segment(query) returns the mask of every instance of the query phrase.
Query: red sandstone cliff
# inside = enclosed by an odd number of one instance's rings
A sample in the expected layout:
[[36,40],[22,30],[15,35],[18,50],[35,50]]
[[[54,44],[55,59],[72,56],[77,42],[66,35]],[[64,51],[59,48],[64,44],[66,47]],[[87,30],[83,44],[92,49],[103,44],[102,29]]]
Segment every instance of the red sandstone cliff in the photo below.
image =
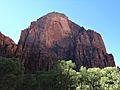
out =
[[44,70],[42,69],[48,70],[52,67],[55,61],[61,59],[69,60],[70,59],[74,61],[76,64],[78,69],[80,66],[93,67],[98,67],[115,66],[114,60],[112,54],[107,54],[105,46],[102,39],[101,35],[94,31],[90,30],[86,30],[78,25],[69,20],[64,14],[53,12],[54,13],[50,13],[42,17],[36,21],[32,22],[30,26],[26,29],[21,32],[21,36],[19,41],[16,53],[16,56],[19,57],[24,64],[27,70],[33,71],[40,70]]
[[17,46],[14,42],[13,40],[8,37],[4,35],[0,32],[0,56],[8,57],[12,57],[16,54],[15,53]]

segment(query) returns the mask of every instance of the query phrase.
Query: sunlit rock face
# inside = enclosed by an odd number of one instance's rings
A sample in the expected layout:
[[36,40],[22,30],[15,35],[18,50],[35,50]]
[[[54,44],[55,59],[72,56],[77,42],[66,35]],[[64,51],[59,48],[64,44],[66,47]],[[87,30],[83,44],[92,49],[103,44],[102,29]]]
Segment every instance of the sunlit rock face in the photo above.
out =
[[14,42],[13,40],[8,37],[4,35],[0,32],[0,56],[7,57],[14,57],[17,46]]
[[65,60],[69,60],[69,59],[76,63],[77,69],[81,66],[92,67],[98,67],[115,66],[114,60],[112,54],[107,54],[105,46],[102,39],[101,35],[94,31],[90,30],[86,30],[68,19],[68,17],[63,14],[55,12],[52,12],[40,18],[36,21],[32,22],[30,26],[26,29],[21,32],[21,35],[16,52],[16,56],[20,58],[22,62],[25,66],[26,70],[28,71],[47,70],[51,69],[56,61],[59,60],[63,59]]

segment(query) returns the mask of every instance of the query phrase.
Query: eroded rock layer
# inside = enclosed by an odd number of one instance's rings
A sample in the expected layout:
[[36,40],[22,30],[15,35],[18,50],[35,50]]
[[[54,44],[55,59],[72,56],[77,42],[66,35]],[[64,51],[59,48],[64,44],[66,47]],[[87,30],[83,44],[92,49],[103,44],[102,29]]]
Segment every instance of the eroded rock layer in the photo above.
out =
[[4,35],[0,32],[0,56],[7,57],[11,57],[15,56],[15,53],[17,46],[14,42],[13,40],[8,37]]
[[94,31],[90,30],[86,30],[78,25],[69,20],[68,17],[63,14],[55,12],[52,12],[40,18],[36,21],[32,22],[30,26],[26,29],[21,32],[21,36],[19,41],[16,53],[16,56],[20,58],[22,62],[25,66],[28,71],[45,70],[43,69],[47,70],[51,69],[55,61],[62,59],[68,60],[70,59],[74,61],[72,62],[75,62],[77,66],[77,70],[80,66],[93,67],[98,67],[115,66],[114,60],[112,54],[107,54],[105,46],[103,41],[101,35]]

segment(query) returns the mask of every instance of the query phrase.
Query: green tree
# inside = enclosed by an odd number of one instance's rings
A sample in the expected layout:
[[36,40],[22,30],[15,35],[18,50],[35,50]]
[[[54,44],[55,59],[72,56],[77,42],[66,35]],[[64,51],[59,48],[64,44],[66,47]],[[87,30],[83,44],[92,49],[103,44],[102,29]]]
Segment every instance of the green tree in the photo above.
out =
[[0,57],[0,76],[1,78],[4,77],[4,76],[9,74],[20,75],[24,74],[24,68],[22,64],[20,63],[18,59],[12,58],[6,58]]
[[100,85],[101,76],[102,76],[100,72],[102,70],[99,68],[90,68],[86,71],[88,71],[88,78],[87,82],[89,86],[90,89],[93,90],[101,90],[101,83]]
[[83,65],[80,69],[80,71],[78,73],[78,84],[77,85],[80,90],[87,90],[88,86],[87,84],[89,83],[87,83],[88,79],[88,73],[86,67],[83,67]]
[[57,70],[59,74],[58,81],[59,79],[59,84],[61,89],[59,90],[69,90],[75,88],[73,87],[77,85],[72,85],[77,83],[72,83],[75,82],[74,79],[73,79],[76,73],[76,71],[72,69],[75,68],[75,64],[70,60],[69,61],[61,60],[62,61],[58,61],[56,68],[56,72]]
[[3,90],[15,90],[15,88],[19,79],[24,73],[24,67],[23,66],[17,59],[13,58],[6,58],[0,57],[0,89]]
[[36,78],[34,74],[24,74],[24,75],[20,77],[20,78],[16,84],[17,84],[15,88],[15,90],[37,90],[37,83]]
[[58,90],[58,85],[57,78],[58,76],[56,72],[51,70],[52,71],[40,71],[36,73],[36,77],[38,89],[36,90]]
[[119,71],[117,68],[111,67],[107,67],[101,70],[102,75],[101,78],[101,83],[103,90],[119,90],[120,86],[120,78],[119,80],[120,76]]

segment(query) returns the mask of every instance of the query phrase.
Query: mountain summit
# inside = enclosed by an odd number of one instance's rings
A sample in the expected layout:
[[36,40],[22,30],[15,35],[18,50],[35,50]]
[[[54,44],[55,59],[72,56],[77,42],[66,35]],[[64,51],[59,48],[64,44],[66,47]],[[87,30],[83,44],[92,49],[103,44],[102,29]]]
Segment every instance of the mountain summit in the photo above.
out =
[[108,54],[106,51],[106,49],[103,41],[101,35],[96,32],[92,30],[85,30],[85,28],[83,27],[81,27],[68,19],[68,17],[63,14],[55,12],[52,12],[42,17],[31,23],[31,24],[27,29],[23,30],[22,29],[21,35],[16,52],[16,56],[20,58],[25,67],[28,71],[47,70],[51,69],[55,62],[62,59],[67,60],[71,59],[76,65],[78,70],[81,67],[79,66],[92,67],[98,67],[115,66],[114,60],[112,54]]

